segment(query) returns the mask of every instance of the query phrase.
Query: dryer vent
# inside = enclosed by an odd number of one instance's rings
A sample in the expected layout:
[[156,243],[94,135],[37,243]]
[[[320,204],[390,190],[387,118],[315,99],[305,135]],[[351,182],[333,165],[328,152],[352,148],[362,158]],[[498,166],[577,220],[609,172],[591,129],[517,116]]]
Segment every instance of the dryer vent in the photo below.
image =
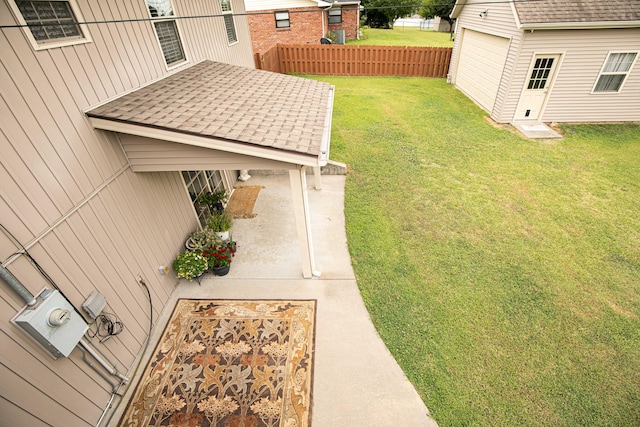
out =
[[105,307],[106,305],[106,301],[103,295],[98,292],[94,290],[83,304],[82,307],[87,314],[93,319],[97,318]]

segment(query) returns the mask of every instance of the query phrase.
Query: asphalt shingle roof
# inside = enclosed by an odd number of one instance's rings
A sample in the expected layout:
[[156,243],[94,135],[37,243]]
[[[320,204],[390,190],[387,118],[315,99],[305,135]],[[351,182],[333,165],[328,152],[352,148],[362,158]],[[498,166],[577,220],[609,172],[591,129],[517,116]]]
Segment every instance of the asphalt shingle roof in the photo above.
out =
[[210,61],[202,62],[114,100],[87,112],[87,116],[200,136],[216,138],[312,155],[319,155],[325,121],[329,109],[330,84],[302,78]]
[[520,20],[522,24],[541,23],[588,22],[640,21],[640,0],[531,0],[514,2]]

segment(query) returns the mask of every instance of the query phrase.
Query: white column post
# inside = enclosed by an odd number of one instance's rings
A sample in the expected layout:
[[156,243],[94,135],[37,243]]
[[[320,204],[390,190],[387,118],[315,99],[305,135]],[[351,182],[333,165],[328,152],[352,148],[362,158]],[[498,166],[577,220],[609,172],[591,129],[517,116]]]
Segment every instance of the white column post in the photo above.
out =
[[321,167],[319,166],[313,168],[314,174],[314,179],[315,189],[318,190],[322,190],[322,186]]
[[297,169],[289,170],[290,181],[293,199],[294,212],[302,263],[303,275],[304,278],[310,278],[314,276],[320,276],[319,272],[315,271],[312,237],[310,217],[308,200],[305,167],[299,165]]

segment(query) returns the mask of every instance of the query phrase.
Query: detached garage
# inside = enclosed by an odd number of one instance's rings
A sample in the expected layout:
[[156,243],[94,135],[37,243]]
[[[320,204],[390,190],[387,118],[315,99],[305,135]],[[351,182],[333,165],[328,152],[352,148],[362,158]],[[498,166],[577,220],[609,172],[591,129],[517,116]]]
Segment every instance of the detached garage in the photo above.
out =
[[509,39],[469,29],[463,29],[461,36],[460,53],[455,82],[456,86],[484,109],[491,112],[493,108],[503,72],[505,62],[509,49]]
[[554,122],[607,122],[640,121],[640,2],[625,0],[548,0],[505,2],[482,2],[466,0],[457,0],[450,17],[456,19],[455,41],[452,53],[448,80],[486,111],[495,122],[526,125],[530,129],[544,128],[539,124]]

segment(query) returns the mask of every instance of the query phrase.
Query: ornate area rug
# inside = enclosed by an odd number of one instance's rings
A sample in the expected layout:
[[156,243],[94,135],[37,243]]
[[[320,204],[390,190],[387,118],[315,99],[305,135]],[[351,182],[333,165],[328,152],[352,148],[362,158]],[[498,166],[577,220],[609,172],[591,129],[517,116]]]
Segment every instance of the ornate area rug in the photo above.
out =
[[178,301],[171,318],[120,421],[119,426],[156,426],[295,427],[310,426],[316,300],[251,301],[182,299]]
[[225,209],[225,211],[231,214],[235,218],[253,218],[257,215],[252,212],[256,201],[259,194],[260,190],[264,188],[263,186],[240,186],[236,187]]

